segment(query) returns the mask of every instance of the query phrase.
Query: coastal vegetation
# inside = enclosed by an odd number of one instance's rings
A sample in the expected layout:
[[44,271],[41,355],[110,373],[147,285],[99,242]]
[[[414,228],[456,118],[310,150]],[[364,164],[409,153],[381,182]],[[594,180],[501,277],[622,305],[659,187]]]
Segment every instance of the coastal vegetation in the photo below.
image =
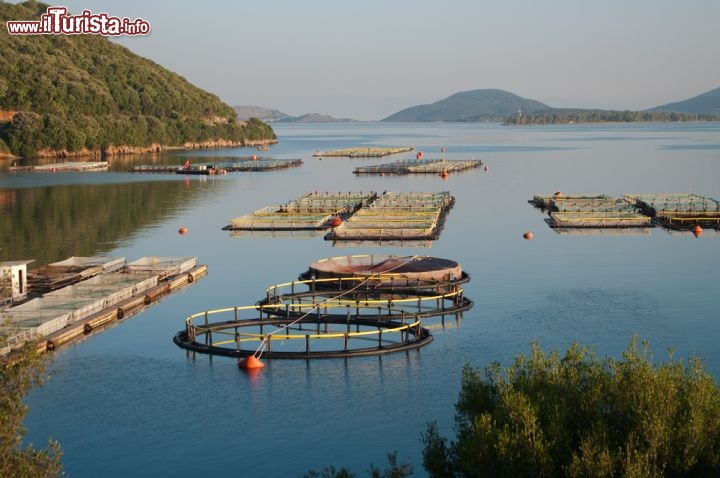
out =
[[507,476],[555,477],[559,476],[648,477],[717,476],[720,472],[720,389],[698,358],[686,363],[671,356],[666,364],[654,365],[649,345],[633,338],[620,360],[597,358],[592,349],[573,344],[562,357],[557,351],[545,354],[537,343],[532,344],[530,357],[519,355],[508,368],[493,363],[481,370],[466,364],[463,369],[460,395],[456,405],[456,439],[451,442],[439,434],[436,424],[429,424],[424,436],[423,465],[432,477]]
[[[22,422],[29,408],[23,403],[25,396],[31,388],[41,385],[48,378],[47,367],[50,355],[37,353],[34,344],[29,344],[0,358],[0,476],[19,478],[48,478],[61,475],[63,468],[61,462],[62,452],[59,443],[50,440],[46,450],[35,449],[32,444],[23,444],[25,432]],[[4,338],[0,333],[0,349],[4,346]]]
[[6,31],[6,20],[38,20],[49,6],[33,1],[18,4],[0,3],[0,72],[0,151],[18,156],[90,154],[98,154],[129,147],[150,148],[193,145],[200,146],[218,143],[249,144],[276,140],[271,127],[256,119],[238,123],[235,111],[214,95],[196,87],[180,76],[99,35],[9,35]]
[[[720,389],[699,358],[685,362],[670,357],[667,363],[654,365],[649,345],[633,337],[621,359],[599,359],[591,348],[572,344],[562,357],[557,350],[545,354],[537,343],[532,343],[530,356],[518,355],[508,368],[493,363],[480,370],[467,364],[463,367],[460,395],[456,403],[455,440],[440,436],[436,422],[429,423],[423,437],[423,467],[429,476],[440,478],[483,477],[664,477],[717,476],[720,472]],[[371,466],[369,476],[398,478],[412,475],[412,466],[398,462],[395,455],[390,454],[388,469],[383,473]],[[345,468],[328,467],[320,473],[312,471],[305,477],[350,478],[359,476]]]
[[552,109],[531,114],[516,114],[506,119],[504,123],[508,125],[534,125],[557,124],[586,123],[622,123],[645,122],[673,122],[696,121],[720,121],[720,115],[696,114],[662,111],[634,111],[566,109]]

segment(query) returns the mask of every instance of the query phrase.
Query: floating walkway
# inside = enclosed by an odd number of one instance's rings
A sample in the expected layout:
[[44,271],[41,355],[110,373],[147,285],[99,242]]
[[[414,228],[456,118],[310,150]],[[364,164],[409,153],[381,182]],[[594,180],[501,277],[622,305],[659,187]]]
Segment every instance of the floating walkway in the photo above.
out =
[[548,222],[551,227],[564,228],[631,228],[640,230],[658,225],[671,230],[689,230],[697,226],[720,228],[720,203],[713,199],[693,194],[627,194],[620,198],[615,198],[604,195],[565,195],[558,192],[553,195],[535,195],[530,203],[548,212],[549,216]]
[[128,171],[136,173],[162,173],[212,175],[221,174],[228,172],[256,172],[269,171],[301,166],[304,162],[300,159],[293,159],[275,160],[267,158],[259,158],[254,156],[253,157],[229,159],[210,164],[192,164],[186,167],[185,165],[140,165],[132,166]]
[[223,229],[233,231],[243,230],[248,231],[281,231],[324,230],[333,226],[333,219],[336,224],[370,203],[377,197],[377,192],[319,192],[315,191],[279,206],[271,206],[256,211],[250,214],[232,219]]
[[382,157],[394,154],[408,152],[415,149],[412,147],[359,147],[355,148],[351,148],[325,151],[318,151],[312,155],[315,157],[348,157],[352,158],[369,157]]
[[7,169],[11,172],[56,172],[77,171],[84,172],[103,171],[108,169],[108,161],[102,161],[88,162],[86,161],[76,161],[72,162],[67,162],[42,165],[28,166],[11,166]]
[[[313,278],[275,285],[266,289],[266,296],[252,306],[239,306],[200,312],[190,315],[185,322],[185,329],[177,333],[173,340],[180,347],[190,352],[233,357],[263,357],[273,359],[347,358],[357,356],[380,355],[419,348],[433,341],[430,329],[423,324],[429,318],[440,317],[444,327],[446,315],[454,316],[457,321],[463,312],[472,308],[473,302],[463,296],[461,285],[471,279],[455,262],[431,258],[380,256],[347,256],[343,262],[361,265],[358,275],[348,274],[341,258],[329,259],[325,266],[328,271],[338,266],[339,277]],[[422,269],[424,265],[454,264],[453,273],[437,277],[403,276],[414,269]],[[318,271],[312,266],[307,273],[314,274]],[[372,264],[372,272],[364,267]]]
[[325,235],[325,240],[338,241],[360,241],[369,240],[376,241],[397,240],[401,241],[432,240],[438,239],[447,214],[454,204],[455,200],[448,191],[436,193],[415,193],[387,192],[380,196],[367,207],[362,208],[348,219]]
[[[197,258],[163,257],[147,257],[126,263],[124,258],[75,258],[49,265],[51,269],[75,267],[83,271],[66,274],[62,286],[41,295],[35,289],[33,298],[16,306],[0,309],[1,332],[9,337],[7,349],[0,352],[5,353],[29,341],[39,340],[38,351],[53,350],[137,313],[169,293],[195,281],[207,273],[207,266],[196,264]],[[69,261],[77,265],[57,266]],[[93,274],[89,277],[87,272],[93,270]],[[89,265],[83,269],[81,264]],[[120,260],[120,267],[115,267]],[[69,281],[71,275],[75,280]]]
[[417,159],[401,160],[391,163],[358,167],[354,171],[355,174],[438,174],[456,172],[479,167],[483,164],[481,160],[447,160],[443,159]]

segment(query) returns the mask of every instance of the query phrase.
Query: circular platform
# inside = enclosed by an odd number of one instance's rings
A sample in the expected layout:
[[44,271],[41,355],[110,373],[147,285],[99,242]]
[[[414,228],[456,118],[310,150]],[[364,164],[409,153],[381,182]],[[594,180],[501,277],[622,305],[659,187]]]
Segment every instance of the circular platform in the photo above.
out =
[[374,255],[350,255],[318,260],[310,264],[307,276],[318,279],[345,277],[365,277],[383,275],[391,275],[397,278],[413,280],[446,282],[462,278],[462,267],[456,262],[451,260],[427,256],[410,256]]

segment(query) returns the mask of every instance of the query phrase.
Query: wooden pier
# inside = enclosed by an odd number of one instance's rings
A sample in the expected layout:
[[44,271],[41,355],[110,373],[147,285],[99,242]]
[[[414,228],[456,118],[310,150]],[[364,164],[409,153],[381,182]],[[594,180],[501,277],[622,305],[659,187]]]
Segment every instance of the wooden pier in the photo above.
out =
[[249,214],[232,219],[223,229],[234,231],[242,230],[251,231],[282,231],[323,230],[333,226],[333,220],[342,221],[361,208],[371,203],[377,196],[377,192],[319,192],[315,191],[279,206],[272,206],[261,209]]
[[407,152],[414,150],[414,147],[355,147],[357,148],[352,148],[324,151],[318,151],[312,155],[315,157],[348,157],[352,158],[373,157],[380,157]]
[[[8,345],[1,353],[6,353],[30,340],[39,340],[39,351],[54,350],[60,346],[76,340],[135,314],[177,289],[193,282],[207,273],[207,266],[196,264],[196,258],[147,257],[128,263],[122,257],[122,268],[105,268],[90,276],[77,273],[66,276],[63,286],[40,295],[35,291],[32,298],[18,305],[0,309],[1,326],[9,336]],[[103,265],[115,265],[118,258],[107,258]],[[102,258],[86,258],[90,264]],[[81,258],[71,258],[73,262],[83,262]],[[75,279],[68,284],[69,276]]]
[[354,171],[355,174],[437,174],[457,172],[480,167],[483,161],[477,160],[456,160],[434,159],[410,159],[408,160],[401,160],[391,163],[358,167]]

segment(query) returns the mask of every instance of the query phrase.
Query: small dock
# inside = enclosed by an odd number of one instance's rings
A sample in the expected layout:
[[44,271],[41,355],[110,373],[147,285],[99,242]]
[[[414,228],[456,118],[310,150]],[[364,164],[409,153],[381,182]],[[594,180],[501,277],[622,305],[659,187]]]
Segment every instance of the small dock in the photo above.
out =
[[203,277],[207,272],[207,266],[197,264],[197,257],[147,257],[128,263],[122,258],[81,258],[75,257],[59,263],[50,264],[42,271],[76,268],[74,271],[57,272],[56,276],[59,280],[51,281],[52,290],[42,293],[36,288],[31,289],[28,300],[14,306],[0,309],[0,327],[8,336],[7,346],[0,353],[3,354],[32,340],[39,340],[39,351],[49,351],[82,338],[103,328],[140,312],[166,295]]
[[11,166],[7,169],[11,172],[51,172],[49,173],[74,171],[77,172],[83,172],[104,171],[108,170],[108,161],[102,161],[88,162],[86,161],[76,161],[72,162],[55,163],[42,165],[26,166]]
[[454,204],[455,200],[448,191],[436,193],[415,193],[387,192],[380,196],[369,206],[361,209],[337,227],[333,227],[325,236],[325,240],[338,241],[379,241],[434,240],[438,239],[447,214]]
[[266,207],[249,214],[232,219],[223,229],[233,231],[243,230],[248,231],[284,231],[321,230],[332,227],[333,221],[341,221],[372,202],[377,196],[377,192],[319,192],[315,191],[281,205]]
[[448,160],[444,159],[417,159],[401,160],[391,163],[358,167],[354,171],[355,174],[436,174],[457,172],[480,167],[483,161],[477,160]]
[[375,157],[380,157],[413,151],[414,147],[357,147],[353,148],[324,151],[318,151],[312,155],[315,157],[348,157],[352,158]]

